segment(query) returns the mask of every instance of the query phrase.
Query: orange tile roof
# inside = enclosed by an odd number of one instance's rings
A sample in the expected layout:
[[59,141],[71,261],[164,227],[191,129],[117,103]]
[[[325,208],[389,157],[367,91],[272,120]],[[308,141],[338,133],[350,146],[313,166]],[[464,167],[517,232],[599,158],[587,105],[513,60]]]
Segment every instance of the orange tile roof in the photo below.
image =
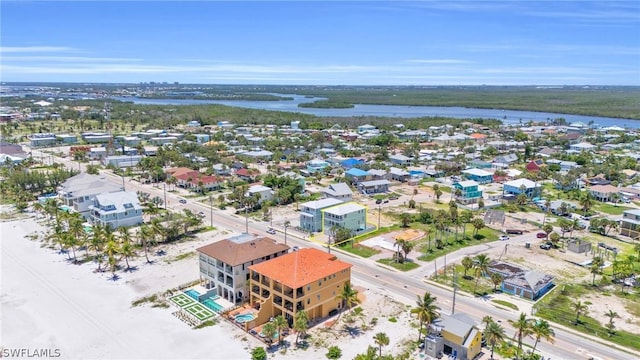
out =
[[470,136],[471,138],[476,139],[483,139],[487,138],[487,135],[479,133],[472,133]]
[[317,249],[310,248],[306,248],[251,266],[250,269],[279,282],[291,288],[296,289],[323,278],[330,275],[352,267],[352,265],[337,259],[335,255],[327,253]]

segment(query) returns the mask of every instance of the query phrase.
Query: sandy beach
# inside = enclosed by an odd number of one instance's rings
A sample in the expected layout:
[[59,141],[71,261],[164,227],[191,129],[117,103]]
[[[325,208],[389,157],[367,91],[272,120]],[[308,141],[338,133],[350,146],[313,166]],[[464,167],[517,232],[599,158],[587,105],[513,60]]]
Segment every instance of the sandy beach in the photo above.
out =
[[[139,270],[129,273],[118,271],[120,279],[112,281],[109,273],[95,273],[96,264],[89,262],[78,266],[67,261],[67,255],[41,245],[39,240],[30,239],[30,234],[41,233],[46,229],[33,218],[0,222],[1,246],[0,254],[1,284],[0,304],[1,344],[5,349],[57,349],[63,359],[249,359],[251,348],[265,345],[225,321],[202,329],[193,329],[172,315],[174,308],[152,308],[147,305],[132,307],[132,301],[198,279],[197,256],[192,256],[179,260],[174,257],[209,242],[229,236],[223,233],[207,233],[202,239],[164,247],[166,256],[152,256],[154,264],[146,264],[143,254],[129,262]],[[409,325],[410,319],[404,306],[373,291],[363,291],[366,301],[362,305],[366,316],[358,321],[368,323],[372,317],[379,317],[378,325],[355,336],[345,334],[339,328],[328,330],[322,324],[311,330],[312,344],[307,350],[294,350],[293,346],[285,353],[278,351],[269,356],[284,359],[324,359],[327,346],[338,345],[343,350],[343,359],[350,359],[359,353],[365,352],[368,345],[373,345],[373,334],[386,331],[391,343],[383,351],[394,352],[401,344],[417,336],[417,331]],[[391,322],[387,319],[395,314],[399,321]],[[354,284],[366,290],[367,284]],[[288,340],[293,344],[295,337],[293,333]],[[79,252],[77,257],[82,258],[85,252]]]

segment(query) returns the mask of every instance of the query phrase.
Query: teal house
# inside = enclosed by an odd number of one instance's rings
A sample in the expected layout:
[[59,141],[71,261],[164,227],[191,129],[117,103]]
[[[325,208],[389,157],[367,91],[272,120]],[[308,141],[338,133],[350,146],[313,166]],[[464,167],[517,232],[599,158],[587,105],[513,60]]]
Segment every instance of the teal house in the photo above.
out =
[[479,184],[475,181],[471,180],[466,180],[453,183],[454,190],[454,194],[456,201],[462,204],[470,204],[477,203],[480,198],[482,198],[482,192],[479,188]]

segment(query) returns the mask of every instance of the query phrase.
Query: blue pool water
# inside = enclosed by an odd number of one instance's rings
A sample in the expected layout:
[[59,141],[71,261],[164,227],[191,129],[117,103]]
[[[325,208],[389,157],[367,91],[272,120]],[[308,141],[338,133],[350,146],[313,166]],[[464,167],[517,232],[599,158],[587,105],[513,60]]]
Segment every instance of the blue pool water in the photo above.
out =
[[243,323],[254,320],[255,318],[256,317],[252,314],[240,314],[235,317],[235,320],[239,323]]
[[202,303],[210,309],[218,313],[220,313],[224,308],[219,304],[214,301],[214,299],[220,297],[216,295],[216,296],[213,297],[208,299],[205,299]]
[[196,300],[198,300],[198,298],[200,294],[196,291],[192,289],[191,289],[184,291],[186,295],[187,295],[192,298]]

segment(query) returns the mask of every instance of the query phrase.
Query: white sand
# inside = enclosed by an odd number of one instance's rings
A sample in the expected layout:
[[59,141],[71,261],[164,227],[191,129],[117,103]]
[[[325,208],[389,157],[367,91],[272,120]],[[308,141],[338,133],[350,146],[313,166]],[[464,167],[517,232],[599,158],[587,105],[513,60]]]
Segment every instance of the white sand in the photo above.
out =
[[[164,247],[167,254],[161,257],[149,256],[156,262],[151,265],[145,264],[144,254],[129,263],[140,268],[132,273],[117,272],[121,279],[109,281],[110,273],[95,273],[96,263],[74,265],[66,261],[67,255],[41,246],[41,242],[28,239],[29,234],[46,230],[32,218],[0,223],[1,245],[0,345],[6,348],[41,348],[60,349],[62,359],[162,359],[248,359],[251,348],[265,345],[223,320],[215,326],[194,330],[172,315],[174,308],[152,308],[147,305],[132,308],[131,303],[136,299],[172,288],[198,278],[197,256],[172,262],[177,254],[190,251],[211,241],[214,236],[210,233],[203,239]],[[397,316],[398,323],[388,322],[392,313],[405,307],[371,290],[363,292],[367,299],[363,305],[367,325],[372,317],[380,318],[377,326],[354,337],[340,331],[340,325],[328,332],[321,324],[310,331],[314,339],[324,339],[322,346],[312,346],[306,350],[294,350],[293,345],[284,355],[277,351],[269,358],[296,359],[325,359],[326,347],[337,344],[343,351],[343,359],[351,359],[358,353],[365,352],[368,345],[373,345],[373,335],[381,331],[387,333],[391,342],[382,352],[399,352],[401,342],[417,337],[417,330],[409,325],[409,317],[406,311]],[[293,344],[295,337],[294,333],[287,339]],[[223,238],[228,235],[219,233],[216,238]],[[84,258],[84,252],[79,252],[77,257]]]

